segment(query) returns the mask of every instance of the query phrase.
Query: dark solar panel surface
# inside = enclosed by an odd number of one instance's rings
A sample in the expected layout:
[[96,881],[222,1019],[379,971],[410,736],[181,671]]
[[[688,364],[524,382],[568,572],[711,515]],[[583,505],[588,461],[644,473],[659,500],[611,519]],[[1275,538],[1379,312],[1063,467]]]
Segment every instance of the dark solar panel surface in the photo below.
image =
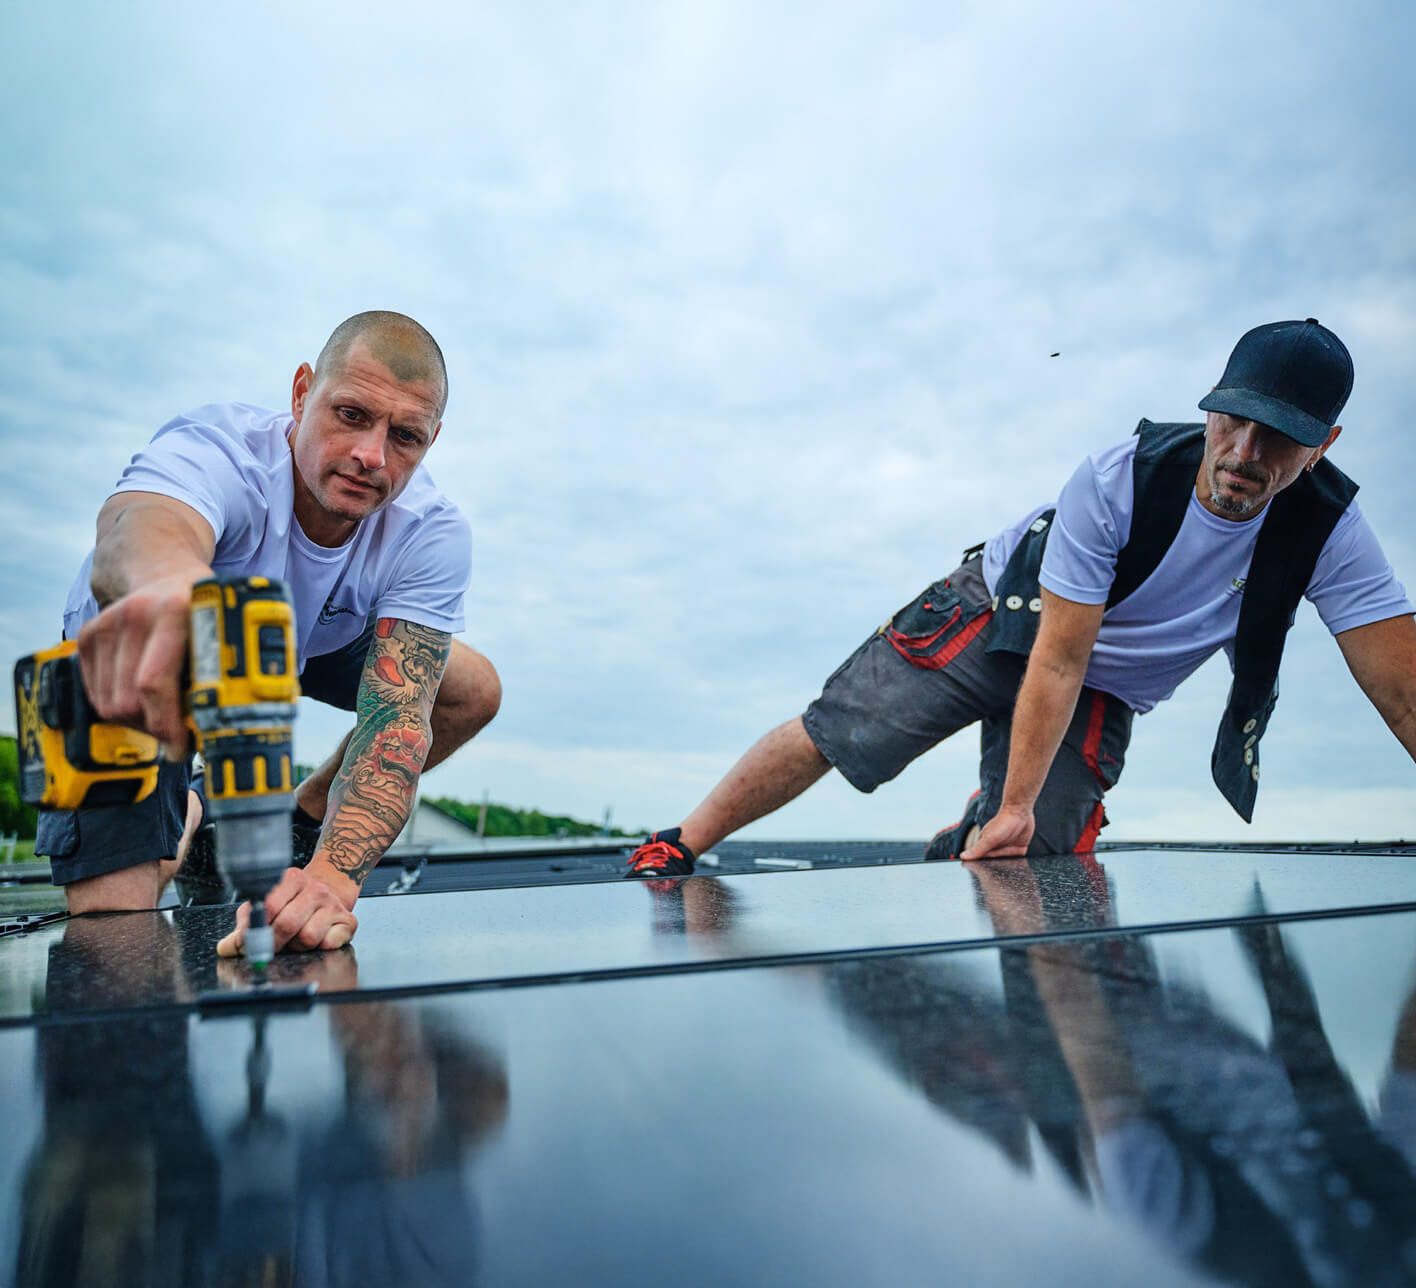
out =
[[[790,869],[657,883],[621,880],[434,893],[360,900],[357,939],[361,988],[380,991],[494,985],[645,971],[674,972],[758,961],[789,962],[850,953],[876,953],[989,941],[1006,932],[980,899],[980,865],[910,863],[884,866]],[[1203,924],[1259,915],[1323,916],[1334,910],[1416,906],[1416,863],[1411,856],[1128,851],[1098,859],[1061,856],[1025,867],[1046,895],[1054,926],[1076,930]],[[181,908],[169,914],[182,968],[177,972],[138,971],[133,1005],[174,1004],[220,985],[213,945],[233,924],[230,906]],[[145,955],[152,914],[128,913],[95,920],[108,953]],[[21,1021],[50,1009],[48,989],[40,987],[0,996],[0,1022]],[[86,958],[65,994],[73,1007],[89,995]],[[27,937],[34,945],[65,932],[61,925]],[[106,994],[103,1005],[125,1006],[122,993]],[[0,951],[37,957],[0,940]],[[52,983],[53,963],[35,968]]]
[[[13,1147],[0,1161],[0,1281],[23,1283],[799,1283],[1398,1284],[1416,1279],[1416,855],[1143,850],[967,867],[905,863],[691,878],[660,889],[619,881],[365,899],[355,944],[339,953],[278,959],[277,984],[319,983],[315,999],[276,1006],[244,994],[245,970],[213,957],[230,911],[213,907],[75,920],[0,940],[0,1067]],[[238,1003],[201,1005],[210,989]]]

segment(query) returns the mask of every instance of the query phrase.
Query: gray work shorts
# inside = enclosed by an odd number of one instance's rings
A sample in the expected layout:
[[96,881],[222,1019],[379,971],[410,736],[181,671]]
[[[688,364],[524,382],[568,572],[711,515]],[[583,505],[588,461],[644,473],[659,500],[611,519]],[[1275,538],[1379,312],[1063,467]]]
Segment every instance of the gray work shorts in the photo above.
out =
[[[53,884],[60,885],[129,868],[145,862],[173,859],[184,828],[191,765],[165,762],[160,766],[157,788],[143,801],[133,805],[74,811],[40,810],[34,853],[50,858]],[[359,682],[374,629],[372,620],[360,636],[337,651],[308,659],[299,679],[303,695],[347,711],[355,710]]]
[[[1000,806],[1007,768],[1013,707],[1025,667],[1024,659],[1012,653],[986,651],[992,608],[979,558],[974,558],[926,590],[863,643],[826,682],[822,694],[803,713],[804,727],[819,751],[858,791],[871,792],[941,741],[977,721],[981,726],[979,824],[991,819]],[[1035,807],[1036,830],[1029,854],[1090,851],[1105,818],[1101,797],[1120,777],[1134,713],[1120,698],[1085,687]]]

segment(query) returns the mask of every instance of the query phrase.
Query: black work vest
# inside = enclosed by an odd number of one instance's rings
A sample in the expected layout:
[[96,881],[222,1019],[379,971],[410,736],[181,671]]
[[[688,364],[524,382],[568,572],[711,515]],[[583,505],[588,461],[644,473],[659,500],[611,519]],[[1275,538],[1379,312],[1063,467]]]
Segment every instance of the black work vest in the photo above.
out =
[[[1279,667],[1286,635],[1326,540],[1359,488],[1325,458],[1270,501],[1248,572],[1234,644],[1234,678],[1211,756],[1212,776],[1220,791],[1246,822],[1251,821],[1259,774],[1259,745],[1277,700]],[[1134,495],[1131,531],[1117,558],[1116,575],[1105,606],[1109,609],[1130,595],[1153,573],[1178,534],[1195,487],[1204,448],[1204,424],[1154,423],[1142,418],[1135,433],[1140,436],[1133,467]],[[1048,510],[1025,533],[996,585],[995,612],[988,648],[1027,654],[1034,643],[1041,603],[1037,580],[1054,510]]]

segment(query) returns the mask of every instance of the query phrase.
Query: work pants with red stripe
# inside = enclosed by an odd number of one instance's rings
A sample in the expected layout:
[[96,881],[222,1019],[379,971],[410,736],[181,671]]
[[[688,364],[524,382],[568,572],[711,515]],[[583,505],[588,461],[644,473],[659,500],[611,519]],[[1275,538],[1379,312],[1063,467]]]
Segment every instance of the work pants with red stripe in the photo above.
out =
[[[940,742],[976,722],[980,725],[979,823],[985,823],[999,809],[1006,775],[1013,711],[1026,662],[1015,654],[987,651],[988,627],[994,610],[982,574],[982,559],[974,558],[926,590],[861,645],[827,681],[822,693],[804,712],[804,726],[820,752],[857,789],[869,793]],[[1120,777],[1134,713],[1121,699],[1085,686],[1034,810],[1036,829],[1029,854],[1090,851],[1105,820],[1103,795]]]

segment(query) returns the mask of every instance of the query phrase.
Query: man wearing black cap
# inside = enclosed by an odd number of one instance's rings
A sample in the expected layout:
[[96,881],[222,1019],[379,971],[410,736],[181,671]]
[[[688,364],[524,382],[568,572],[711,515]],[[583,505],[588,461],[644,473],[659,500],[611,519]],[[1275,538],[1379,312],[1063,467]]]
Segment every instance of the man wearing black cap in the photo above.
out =
[[859,790],[872,791],[938,742],[977,720],[982,724],[980,784],[961,819],[932,840],[926,858],[978,858],[1091,849],[1104,822],[1103,794],[1119,777],[1134,714],[1151,709],[1221,647],[1229,654],[1235,678],[1211,756],[1215,783],[1241,816],[1250,821],[1259,778],[1259,744],[1273,709],[1284,639],[1301,597],[1313,601],[1359,683],[1410,755],[1416,760],[1416,629],[1412,606],[1354,501],[1357,486],[1323,457],[1342,431],[1337,421],[1353,385],[1352,360],[1340,339],[1313,318],[1258,326],[1239,339],[1219,384],[1200,402],[1205,424],[1156,424],[1144,419],[1131,439],[1086,458],[1052,506],[1040,507],[965,556],[962,566],[897,613],[837,670],[804,714],[762,737],[678,828],[652,835],[630,858],[629,876],[654,878],[692,873],[695,855],[797,796],[834,766]]

